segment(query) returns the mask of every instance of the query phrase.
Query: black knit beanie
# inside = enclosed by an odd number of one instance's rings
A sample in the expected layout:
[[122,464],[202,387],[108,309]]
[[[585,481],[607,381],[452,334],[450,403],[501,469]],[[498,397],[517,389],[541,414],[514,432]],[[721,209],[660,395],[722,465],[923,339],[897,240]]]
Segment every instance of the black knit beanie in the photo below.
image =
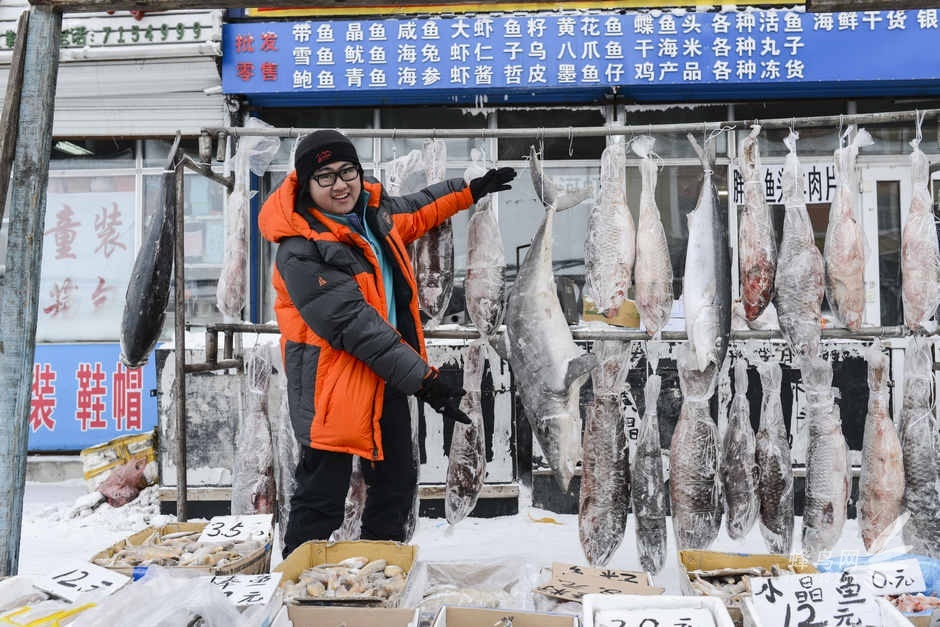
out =
[[349,139],[337,130],[323,129],[310,134],[301,139],[295,151],[294,163],[298,182],[301,187],[306,187],[311,176],[317,169],[334,162],[345,161],[352,163],[362,172],[361,166],[356,149]]

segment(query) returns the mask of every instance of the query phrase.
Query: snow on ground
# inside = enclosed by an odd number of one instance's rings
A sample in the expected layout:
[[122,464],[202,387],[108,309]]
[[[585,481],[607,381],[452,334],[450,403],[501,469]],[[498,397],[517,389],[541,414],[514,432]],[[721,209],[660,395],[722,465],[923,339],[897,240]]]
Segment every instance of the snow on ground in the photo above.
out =
[[[47,573],[65,558],[88,560],[96,553],[123,538],[152,524],[158,526],[176,520],[171,516],[159,515],[156,488],[148,488],[132,503],[116,509],[104,504],[95,510],[71,517],[76,505],[88,492],[82,479],[55,483],[27,482],[25,491],[19,573],[30,576]],[[520,558],[536,566],[550,566],[552,562],[586,564],[579,542],[577,515],[558,514],[540,509],[523,507],[518,515],[493,518],[468,518],[451,528],[444,519],[421,518],[413,541],[418,547],[418,559],[428,561],[456,561],[473,562]],[[711,550],[750,553],[767,553],[756,524],[746,538],[736,541],[729,538],[724,528]],[[609,568],[640,570],[634,539],[634,518],[630,517],[624,542],[608,564]],[[670,530],[670,550],[664,570],[654,578],[656,585],[666,588],[666,594],[680,594],[678,562]],[[832,556],[860,554],[863,548],[855,520],[848,520]],[[279,547],[275,547],[272,557],[272,567],[281,561]],[[795,550],[799,548],[800,520],[796,519]],[[900,546],[900,541],[897,537],[888,547]]]

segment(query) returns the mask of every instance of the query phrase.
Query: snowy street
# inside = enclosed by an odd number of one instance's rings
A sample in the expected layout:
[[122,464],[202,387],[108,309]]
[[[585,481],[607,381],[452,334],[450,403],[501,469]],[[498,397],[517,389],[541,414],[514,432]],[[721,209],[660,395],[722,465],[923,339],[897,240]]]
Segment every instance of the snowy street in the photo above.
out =
[[[150,524],[159,525],[174,521],[176,517],[159,515],[155,487],[148,488],[132,503],[116,509],[104,504],[94,511],[74,518],[69,517],[76,500],[88,494],[82,479],[54,483],[27,482],[25,492],[19,575],[39,575],[55,567],[65,558],[88,560],[97,552]],[[545,510],[528,508],[513,516],[486,519],[469,517],[451,529],[444,519],[421,518],[413,541],[418,547],[417,559],[428,561],[460,561],[477,562],[519,557],[534,565],[549,567],[553,561],[586,565],[579,541],[577,516],[557,514]],[[756,525],[743,541],[730,540],[724,528],[711,550],[747,553],[766,553],[759,529]],[[624,541],[607,566],[618,569],[640,570],[634,539],[634,519],[630,516]],[[670,552],[663,571],[654,578],[655,584],[666,589],[666,594],[680,594],[678,563],[670,530]],[[858,554],[862,549],[856,521],[852,519],[847,522],[833,556]],[[798,547],[801,521],[797,518],[794,536]],[[280,561],[279,550],[276,546],[272,558],[272,568]],[[888,547],[898,546],[901,540],[896,537]]]

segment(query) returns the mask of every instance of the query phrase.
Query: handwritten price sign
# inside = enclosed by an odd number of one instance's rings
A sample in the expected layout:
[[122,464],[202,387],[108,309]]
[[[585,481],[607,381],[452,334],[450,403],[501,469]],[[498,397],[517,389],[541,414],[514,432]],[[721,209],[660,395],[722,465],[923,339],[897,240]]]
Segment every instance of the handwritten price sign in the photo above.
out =
[[803,625],[882,625],[880,609],[874,599],[874,595],[860,584],[850,572],[786,576],[769,578],[755,577],[750,578],[752,601],[763,624],[785,627],[796,627]]
[[87,562],[74,562],[62,567],[49,577],[45,577],[35,583],[36,587],[44,591],[73,603],[81,596],[90,593],[94,593],[98,596],[106,596],[114,592],[130,581],[129,577],[102,567]]
[[218,516],[211,519],[204,529],[199,538],[198,542],[219,543],[232,541],[241,542],[252,540],[264,543],[269,542],[271,534],[273,515],[269,514],[259,515],[227,516]]
[[237,606],[242,607],[250,605],[260,605],[267,604],[274,594],[281,579],[282,573],[268,573],[266,574],[240,575],[222,575],[210,577],[209,581],[221,589],[226,596]]
[[878,596],[922,592],[926,590],[924,578],[919,564],[916,559],[891,561],[857,566],[847,569],[859,583]]

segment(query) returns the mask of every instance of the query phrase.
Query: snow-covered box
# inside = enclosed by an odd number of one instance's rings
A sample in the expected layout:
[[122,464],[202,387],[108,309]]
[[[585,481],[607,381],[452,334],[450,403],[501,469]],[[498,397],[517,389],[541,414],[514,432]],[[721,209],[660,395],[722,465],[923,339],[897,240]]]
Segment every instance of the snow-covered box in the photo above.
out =
[[734,624],[727,610],[719,599],[710,597],[627,595],[588,594],[583,597],[582,627],[633,627],[652,624],[688,624],[697,627],[733,627]]
[[[891,603],[883,598],[876,598],[875,601],[881,612],[881,622],[880,627],[912,627],[913,623],[902,615]],[[746,598],[744,602],[742,608],[744,627],[772,627],[765,622],[767,621],[761,621],[754,604],[750,598]]]

